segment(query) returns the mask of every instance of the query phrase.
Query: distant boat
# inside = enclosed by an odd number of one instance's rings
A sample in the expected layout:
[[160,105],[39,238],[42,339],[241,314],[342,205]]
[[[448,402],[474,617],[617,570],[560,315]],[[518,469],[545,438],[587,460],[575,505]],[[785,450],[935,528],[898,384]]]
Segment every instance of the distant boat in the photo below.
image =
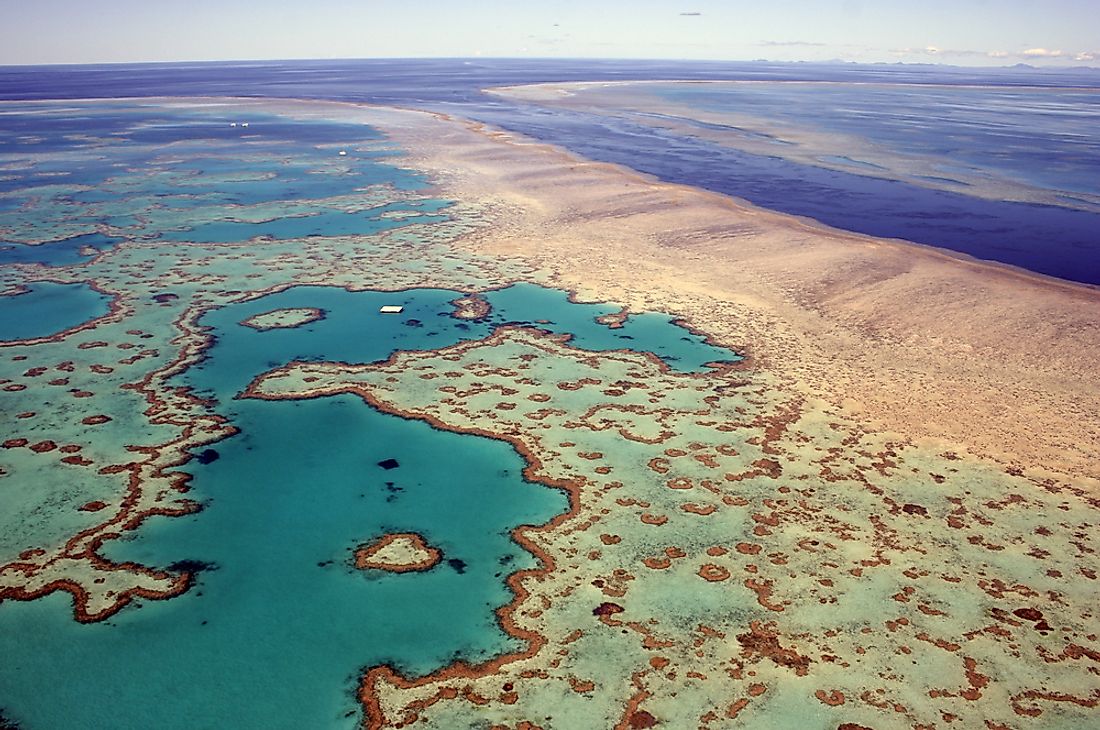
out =
[[341,156],[346,156],[347,154],[348,153],[344,150],[340,150],[338,154]]
[[248,122],[244,122],[240,125],[243,127],[248,127],[249,125],[249,123]]
[[395,314],[403,312],[403,306],[397,305],[385,305],[380,308],[379,312],[385,314]]
[[235,122],[231,122],[231,127],[236,127],[237,125],[237,123]]

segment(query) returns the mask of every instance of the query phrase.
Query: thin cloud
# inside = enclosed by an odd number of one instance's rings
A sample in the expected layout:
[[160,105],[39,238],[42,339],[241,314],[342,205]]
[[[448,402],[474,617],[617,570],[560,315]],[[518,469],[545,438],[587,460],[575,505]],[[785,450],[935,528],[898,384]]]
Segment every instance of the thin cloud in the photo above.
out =
[[700,12],[691,11],[689,12],[680,12],[679,15],[682,16],[697,17],[703,14]]
[[996,60],[1004,60],[1013,59],[1027,61],[1050,59],[1055,60],[1059,59],[1072,60],[1078,62],[1094,62],[1100,60],[1100,51],[1084,51],[1073,53],[1058,49],[1049,49],[1038,47],[1012,52],[1001,50],[984,51],[964,49],[946,49],[931,45],[920,48],[907,48],[893,49],[889,52],[898,57],[925,56],[939,58],[946,58],[981,57]]
[[757,45],[768,47],[822,47],[826,45],[825,43],[817,42],[795,41],[763,41]]
[[1043,48],[1033,48],[1022,51],[1019,55],[1026,58],[1059,58],[1065,55],[1062,50],[1050,50]]
[[929,45],[922,48],[907,48],[895,49],[890,52],[899,56],[908,55],[949,56],[963,57],[968,56],[982,56],[987,55],[985,51],[950,49],[944,49],[933,45]]

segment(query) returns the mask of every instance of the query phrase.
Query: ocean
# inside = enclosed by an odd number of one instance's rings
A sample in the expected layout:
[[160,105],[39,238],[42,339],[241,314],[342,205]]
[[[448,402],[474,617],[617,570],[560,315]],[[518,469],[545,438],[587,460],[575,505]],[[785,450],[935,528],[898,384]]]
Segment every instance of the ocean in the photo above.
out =
[[[593,159],[622,164],[663,179],[725,193],[769,209],[812,219],[843,230],[930,245],[1072,281],[1100,284],[1100,211],[1074,196],[1096,190],[1097,135],[1099,72],[1092,69],[971,69],[933,66],[624,61],[422,59],[31,67],[0,68],[0,99],[215,95],[306,98],[409,106],[474,118],[556,144]],[[654,127],[641,119],[517,103],[481,93],[486,87],[560,81],[625,81],[642,79],[755,81],[751,88],[719,94],[705,88],[670,88],[666,93],[700,109],[741,105],[762,119],[796,125],[809,132],[841,132],[859,148],[872,144],[898,150],[921,163],[949,158],[961,167],[919,179],[887,179],[856,162],[845,165],[846,147],[819,154],[815,165],[776,150],[763,153],[718,144],[693,134]],[[965,175],[998,174],[1015,184],[1052,193],[1046,203],[979,197],[966,190]]]
[[[32,727],[354,727],[363,720],[356,692],[365,667],[386,664],[413,678],[458,661],[476,663],[518,648],[522,642],[503,631],[496,612],[513,598],[504,578],[539,561],[513,539],[515,529],[548,522],[569,508],[568,495],[524,478],[525,459],[503,440],[433,428],[428,422],[367,407],[353,394],[271,401],[243,396],[252,379],[294,362],[378,363],[398,351],[434,351],[484,338],[505,324],[561,335],[583,353],[648,352],[669,372],[699,374],[741,356],[679,325],[670,313],[632,313],[617,327],[618,305],[577,303],[565,291],[535,284],[547,273],[453,249],[448,244],[480,223],[459,201],[434,199],[423,176],[394,164],[394,146],[368,126],[268,116],[232,107],[75,99],[211,95],[301,97],[412,106],[484,120],[604,160],[850,230],[935,245],[1070,280],[1099,284],[1093,136],[1095,74],[746,64],[451,60],[0,68],[0,155],[0,393],[6,441],[0,455],[0,561],[38,569],[39,551],[65,544],[58,576],[81,579],[94,595],[84,607],[66,590],[0,605],[0,720]],[[663,87],[657,93],[692,113],[646,119],[617,109],[572,110],[514,102],[480,93],[487,86],[561,80],[731,79],[762,81],[750,89]],[[725,427],[723,459],[767,466],[753,409],[770,407],[764,396],[729,394],[729,424],[700,420],[717,396],[704,381],[702,394],[688,388],[623,408],[657,434],[669,413],[700,421],[676,434],[686,449],[660,452],[703,470],[708,459],[692,459],[694,428]],[[587,464],[606,452],[628,465],[612,476],[671,495],[643,428],[630,440],[618,437],[627,420],[591,416],[577,440],[601,447],[576,457]],[[356,547],[396,532],[418,532],[445,557],[429,571],[395,574],[355,568]],[[761,150],[741,118],[736,145],[711,115],[740,115],[745,105],[781,120],[810,151]],[[983,98],[1006,93],[1062,98],[1065,103],[1029,120],[1028,135],[990,122]],[[966,192],[963,183],[987,173],[1052,202],[1009,201]],[[258,329],[245,323],[269,311],[310,310],[324,315],[300,326]],[[790,81],[875,83],[829,89],[829,100],[798,107]],[[472,364],[474,380],[520,364],[501,347]],[[482,289],[489,315],[469,320],[454,316],[454,300]],[[728,610],[725,594],[710,594],[711,607],[680,591],[677,611]],[[131,575],[146,590],[116,612],[108,610]],[[606,393],[628,395],[636,362],[627,360]],[[166,574],[191,573],[190,588],[167,600]],[[590,396],[562,379],[527,386]],[[964,129],[967,154],[954,154],[942,141]],[[863,140],[859,150],[835,150],[830,134]],[[958,101],[947,118],[920,111],[942,107],[945,93]],[[564,449],[576,433],[564,427],[550,442]],[[588,419],[588,403],[570,402],[570,417]],[[902,100],[905,124],[921,126],[914,134],[897,135]],[[946,180],[916,179],[935,163]],[[101,620],[75,622],[74,603]],[[991,496],[999,486],[993,478],[972,488]],[[1006,135],[1014,139],[1012,155],[997,153]],[[192,458],[156,461],[177,448]],[[399,316],[379,313],[384,305],[402,305]],[[923,482],[906,486],[930,500]],[[789,705],[793,726],[805,708]]]

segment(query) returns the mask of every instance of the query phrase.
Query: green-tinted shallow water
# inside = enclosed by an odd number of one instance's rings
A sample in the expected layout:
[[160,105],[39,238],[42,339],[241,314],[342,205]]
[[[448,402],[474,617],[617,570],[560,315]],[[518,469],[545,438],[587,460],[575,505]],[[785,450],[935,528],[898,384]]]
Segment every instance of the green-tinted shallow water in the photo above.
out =
[[[265,223],[256,223],[236,221],[218,221],[202,225],[183,231],[169,231],[162,236],[165,240],[204,243],[236,242],[259,236],[263,236],[278,240],[285,240],[317,236],[368,235],[414,223],[434,223],[446,220],[446,216],[428,215],[412,216],[398,220],[376,218],[380,214],[385,213],[390,206],[383,206],[378,208],[352,213],[330,210],[307,216],[281,218]],[[430,201],[431,205],[417,206],[421,209],[431,211],[439,210],[447,205],[444,201]],[[400,206],[399,210],[406,211],[409,206]]]
[[[510,539],[515,526],[544,523],[568,507],[564,493],[522,480],[523,462],[509,445],[484,438],[436,431],[424,423],[379,413],[351,395],[295,402],[236,399],[252,378],[295,359],[372,363],[398,350],[427,350],[485,336],[508,322],[571,335],[574,346],[594,351],[637,349],[654,353],[676,370],[699,371],[709,362],[737,357],[657,315],[633,315],[620,330],[603,326],[595,318],[618,311],[614,305],[569,303],[566,293],[521,283],[486,295],[493,309],[484,322],[465,322],[449,316],[459,292],[436,289],[354,293],[335,287],[302,286],[211,311],[201,319],[216,338],[207,359],[178,380],[217,400],[214,408],[242,431],[186,465],[201,512],[182,518],[151,518],[129,539],[104,543],[105,558],[198,573],[195,587],[171,601],[137,601],[104,623],[75,623],[68,594],[0,605],[0,716],[28,728],[351,728],[361,720],[354,692],[363,667],[386,662],[413,676],[428,673],[459,658],[475,662],[518,647],[496,625],[494,610],[511,599],[504,578],[535,561]],[[256,114],[246,135],[212,110],[172,110],[108,103],[84,109],[77,138],[64,108],[12,120],[32,126],[43,139],[30,152],[20,138],[0,135],[0,152],[20,161],[19,172],[0,186],[0,233],[12,243],[0,271],[13,284],[39,268],[16,269],[7,264],[86,265],[85,275],[133,287],[135,313],[123,327],[147,328],[161,359],[174,351],[165,334],[175,314],[157,307],[149,281],[118,276],[118,258],[147,273],[210,255],[212,282],[179,279],[167,286],[185,302],[208,285],[247,290],[247,275],[278,283],[278,272],[239,257],[240,248],[203,246],[268,238],[327,252],[334,237],[348,237],[340,254],[370,253],[384,230],[441,224],[451,218],[450,202],[421,196],[422,176],[384,163],[376,132],[360,125],[293,122]],[[50,335],[107,313],[109,299],[86,284],[31,283],[27,294],[0,298],[0,340]],[[399,575],[358,571],[351,564],[354,547],[398,530],[420,532],[445,558],[429,571]],[[91,519],[74,507],[101,495],[93,489],[43,497],[36,471],[21,453],[15,478],[0,495],[0,506],[43,523]],[[265,310],[318,307],[326,317],[300,328],[258,331],[238,323]],[[119,392],[109,432],[141,444],[157,443],[153,433],[126,427],[142,407]],[[94,263],[80,251],[91,242],[107,252]],[[379,315],[384,304],[402,304],[402,315]],[[26,365],[13,361],[8,374],[19,378]],[[12,544],[34,544],[33,535],[19,534]],[[390,458],[400,465],[387,471],[378,464]],[[96,331],[105,341],[122,335]]]
[[[300,287],[210,312],[203,320],[217,339],[208,359],[183,377],[198,390],[214,397],[242,434],[214,446],[220,457],[204,466],[192,460],[193,496],[207,507],[188,518],[152,518],[132,541],[108,543],[106,556],[156,566],[202,566],[197,586],[176,600],[139,603],[102,624],[77,625],[63,593],[37,602],[5,604],[0,612],[0,680],[7,714],[31,728],[353,727],[360,719],[354,692],[362,667],[387,662],[412,675],[425,674],[459,657],[474,662],[517,647],[496,625],[493,610],[511,600],[503,577],[535,562],[509,538],[514,526],[543,523],[568,507],[564,494],[521,479],[522,461],[509,445],[479,437],[436,431],[425,424],[377,412],[352,396],[277,402],[233,398],[254,376],[295,358],[367,362],[383,359],[395,350],[437,349],[462,340],[485,337],[497,323],[516,322],[574,334],[575,345],[596,351],[631,347],[653,351],[678,369],[699,369],[707,361],[735,357],[655,315],[632,317],[622,329],[612,330],[594,321],[615,307],[568,303],[565,293],[523,284],[488,295],[494,309],[489,321],[468,323],[449,317],[454,291],[352,292],[330,287]],[[359,572],[350,563],[354,546],[393,531],[416,531],[444,552],[444,561],[427,572],[396,575]],[[324,309],[326,318],[300,328],[257,331],[238,322],[261,312],[292,306]],[[380,315],[377,308],[394,302],[406,306],[402,315]],[[400,465],[387,471],[378,464],[392,458]]]

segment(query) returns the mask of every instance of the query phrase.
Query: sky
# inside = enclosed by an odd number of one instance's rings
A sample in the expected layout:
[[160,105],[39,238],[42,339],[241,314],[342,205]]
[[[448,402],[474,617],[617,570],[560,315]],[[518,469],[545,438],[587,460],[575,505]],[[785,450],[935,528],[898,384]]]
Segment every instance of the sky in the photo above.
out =
[[1100,65],[1100,0],[682,0],[262,0],[0,0],[0,64],[84,63],[162,61],[426,57],[522,57],[894,62],[942,63],[964,65],[1010,65],[1023,62],[1039,66]]

